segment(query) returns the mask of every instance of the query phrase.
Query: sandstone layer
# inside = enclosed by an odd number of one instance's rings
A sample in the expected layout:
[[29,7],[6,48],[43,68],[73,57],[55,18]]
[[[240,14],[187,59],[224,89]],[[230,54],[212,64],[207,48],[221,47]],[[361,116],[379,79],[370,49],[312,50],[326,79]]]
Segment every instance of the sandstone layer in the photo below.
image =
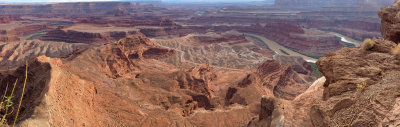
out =
[[[66,49],[57,49],[63,51],[69,55],[60,54],[58,58],[42,56],[30,60],[29,65],[27,93],[30,97],[23,100],[25,110],[21,111],[19,125],[24,126],[162,126],[166,125],[181,126],[245,126],[254,117],[258,115],[258,106],[260,97],[265,94],[246,97],[247,105],[237,104],[232,103],[234,99],[230,99],[232,88],[246,86],[267,90],[271,93],[273,89],[269,89],[260,82],[255,82],[251,84],[246,84],[247,74],[259,74],[266,77],[267,73],[281,77],[280,83],[293,82],[290,78],[299,74],[290,65],[281,65],[275,61],[268,61],[263,65],[259,67],[257,72],[238,70],[223,70],[204,64],[179,67],[159,61],[175,56],[177,51],[159,47],[141,34],[122,39],[118,41],[100,46],[91,46],[82,50],[70,52]],[[24,78],[24,65],[14,71],[2,73],[0,82],[5,83]],[[32,54],[31,58],[38,55],[57,55],[44,50],[47,54],[38,52],[37,54],[27,53],[29,50],[23,53]],[[46,49],[46,47],[41,48],[41,43],[29,49]],[[271,69],[269,64],[278,65],[273,67],[277,70],[267,71]],[[241,90],[233,94],[233,98],[237,97]],[[76,44],[60,43],[66,46],[72,46]],[[19,85],[16,96],[21,93]],[[13,118],[16,114],[12,113],[9,117]],[[218,119],[224,119],[225,122],[219,122]],[[35,45],[34,41],[27,45]],[[304,86],[308,86],[301,78]],[[287,89],[282,86],[279,90]],[[285,96],[276,96],[280,99]],[[310,74],[309,69],[305,73]],[[4,84],[0,88],[6,88]],[[204,44],[200,41],[199,45]],[[18,84],[23,82],[19,80]]]

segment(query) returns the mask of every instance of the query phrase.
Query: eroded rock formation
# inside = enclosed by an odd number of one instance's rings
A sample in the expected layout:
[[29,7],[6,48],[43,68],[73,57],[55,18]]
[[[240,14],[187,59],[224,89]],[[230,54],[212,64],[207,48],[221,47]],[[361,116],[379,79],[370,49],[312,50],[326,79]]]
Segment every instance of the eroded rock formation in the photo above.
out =
[[388,122],[389,118],[393,119],[395,117],[390,114],[391,109],[395,109],[395,103],[398,97],[399,86],[395,84],[400,72],[399,60],[391,54],[391,50],[396,46],[394,42],[383,40],[375,40],[375,46],[369,51],[365,51],[358,49],[353,49],[345,48],[333,53],[328,54],[327,56],[320,59],[317,64],[321,71],[325,76],[327,80],[324,85],[324,94],[322,102],[312,107],[311,112],[311,118],[314,126],[333,126],[337,125],[342,126],[346,125],[351,126],[379,126],[396,125],[396,122]]
[[392,41],[398,43],[400,42],[400,37],[399,35],[400,31],[398,27],[399,26],[400,18],[399,20],[400,14],[399,16],[400,9],[399,11],[400,5],[399,1],[396,1],[396,2],[394,5],[381,9],[378,14],[381,18],[382,19],[381,21],[382,25],[381,28],[382,34],[384,38]]
[[54,30],[48,31],[46,34],[40,37],[40,40],[47,41],[55,41],[73,43],[78,43],[95,44],[111,42],[127,37],[131,35],[140,34],[136,31],[112,31],[100,33],[83,32],[79,31],[71,30],[56,29]]
[[0,70],[13,70],[18,67],[25,64],[26,61],[37,57],[43,55],[50,57],[54,57],[56,58],[65,56],[74,52],[79,52],[84,50],[89,47],[88,46],[83,44],[72,44],[57,42],[45,42],[34,40],[36,41],[23,41],[19,42],[1,43],[0,46],[0,66],[1,64]]
[[[275,97],[290,100],[294,99],[296,96],[304,92],[316,78],[310,75],[312,71],[310,65],[308,64],[293,65],[281,64],[277,61],[272,60],[268,60],[258,67],[257,72],[249,74],[235,87],[230,88],[231,91],[227,93],[227,99],[226,97],[227,104],[231,104],[236,103],[246,105],[253,103],[255,101],[259,100],[262,95],[272,96]],[[302,68],[309,68],[310,70],[297,69],[293,69],[294,66],[299,66]]]
[[[219,67],[237,69],[248,69],[256,67],[265,60],[267,60],[268,56],[257,52],[256,49],[264,50],[266,49],[261,49],[251,42],[246,39],[244,35],[234,32],[233,34],[225,33],[219,34],[215,33],[201,34],[193,34],[185,36],[179,38],[169,39],[154,39],[154,42],[162,46],[177,50],[177,55],[161,61],[163,61],[178,66],[184,66],[188,64],[208,64]],[[203,55],[205,54],[214,54],[212,55]]]

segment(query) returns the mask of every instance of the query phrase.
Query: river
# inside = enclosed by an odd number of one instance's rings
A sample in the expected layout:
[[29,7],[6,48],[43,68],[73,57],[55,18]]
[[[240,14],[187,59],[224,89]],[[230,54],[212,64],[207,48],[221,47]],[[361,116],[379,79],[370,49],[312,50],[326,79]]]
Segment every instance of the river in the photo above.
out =
[[281,45],[276,42],[259,35],[247,33],[245,34],[248,35],[258,38],[258,39],[263,41],[262,43],[266,44],[267,46],[277,54],[284,55],[288,55],[284,53],[280,50],[282,50],[287,53],[291,56],[299,56],[301,57],[308,62],[312,62],[314,63],[318,60],[301,54],[296,52]]
[[361,42],[356,40],[341,34],[334,32],[328,32],[328,34],[334,35],[341,38],[341,41],[348,43],[354,44],[357,48],[358,47],[363,43]]

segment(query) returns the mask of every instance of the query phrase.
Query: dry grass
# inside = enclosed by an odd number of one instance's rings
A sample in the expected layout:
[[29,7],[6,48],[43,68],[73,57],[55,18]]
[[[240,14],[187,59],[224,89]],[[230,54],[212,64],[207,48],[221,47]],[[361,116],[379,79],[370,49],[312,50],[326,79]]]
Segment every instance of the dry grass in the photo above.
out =
[[365,51],[372,49],[374,47],[375,43],[373,40],[369,39],[365,39],[362,45],[361,44],[361,49]]
[[396,47],[392,49],[392,54],[394,54],[399,60],[400,58],[400,42]]
[[[8,90],[8,83],[7,85],[4,94],[1,98],[0,103],[0,111],[3,112],[4,112],[4,114],[0,114],[0,127],[4,125],[4,126],[8,126],[7,119],[6,119],[8,115],[11,115],[14,111],[13,106],[14,102],[12,100],[13,96],[14,98],[14,93],[16,85],[17,85],[18,80],[17,78],[10,93],[9,96],[6,95]],[[18,118],[18,116],[22,102],[24,94],[27,81],[28,63],[26,63],[25,78],[23,85],[22,91],[15,117],[13,123],[13,127],[14,127]]]
[[367,84],[364,80],[364,82],[358,83],[357,86],[357,91],[361,92],[365,90]]

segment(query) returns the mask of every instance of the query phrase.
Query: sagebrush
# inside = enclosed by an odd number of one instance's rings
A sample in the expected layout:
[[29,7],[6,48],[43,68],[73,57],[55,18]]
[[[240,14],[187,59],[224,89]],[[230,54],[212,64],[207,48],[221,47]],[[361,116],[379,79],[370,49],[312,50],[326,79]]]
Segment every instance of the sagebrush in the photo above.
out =
[[9,84],[7,83],[4,93],[0,100],[0,112],[4,112],[1,114],[0,115],[0,127],[1,127],[4,125],[8,125],[7,116],[13,114],[11,113],[15,112],[15,115],[14,120],[12,125],[14,127],[18,118],[18,117],[24,94],[26,85],[27,84],[27,80],[28,74],[27,76],[28,70],[28,63],[26,63],[25,78],[22,89],[21,96],[19,99],[18,108],[17,106],[16,112],[13,107],[14,103],[13,100],[16,84],[17,86],[18,79],[16,79],[15,84],[14,82],[13,87],[9,95],[7,95]]
[[367,51],[373,48],[375,44],[375,41],[374,41],[370,39],[365,39],[362,45],[361,44],[361,49],[365,51]]

